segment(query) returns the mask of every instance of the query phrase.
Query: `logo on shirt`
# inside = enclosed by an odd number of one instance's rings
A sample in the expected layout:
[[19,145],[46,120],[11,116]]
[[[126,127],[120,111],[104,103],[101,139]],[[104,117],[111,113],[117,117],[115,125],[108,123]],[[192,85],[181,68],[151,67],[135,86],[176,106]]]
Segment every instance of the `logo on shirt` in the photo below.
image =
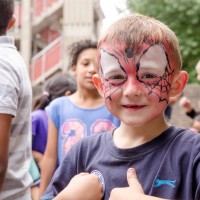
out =
[[91,129],[91,134],[101,133],[107,131],[114,129],[116,127],[110,120],[106,119],[99,119],[97,120],[92,124]]
[[[91,126],[92,127],[87,127],[87,125],[84,121],[77,119],[68,119],[64,121],[64,122],[61,129],[62,139],[62,156],[64,157],[74,144],[80,140],[82,138],[88,135],[90,135],[100,133],[111,130],[115,128],[115,126],[110,120],[104,119],[99,119],[92,123]],[[89,133],[88,131],[89,129]]]
[[99,177],[100,182],[102,186],[102,189],[104,195],[105,189],[105,183],[103,175],[101,174],[102,173],[97,170],[94,170],[90,173],[93,174]]
[[159,187],[163,185],[167,185],[173,188],[175,188],[175,186],[176,180],[166,180],[156,179],[154,183],[153,187]]
[[73,119],[69,119],[71,120],[66,120],[62,126],[62,145],[63,153],[62,151],[63,157],[64,157],[73,145],[86,135],[86,127],[83,122],[79,121],[81,120]]

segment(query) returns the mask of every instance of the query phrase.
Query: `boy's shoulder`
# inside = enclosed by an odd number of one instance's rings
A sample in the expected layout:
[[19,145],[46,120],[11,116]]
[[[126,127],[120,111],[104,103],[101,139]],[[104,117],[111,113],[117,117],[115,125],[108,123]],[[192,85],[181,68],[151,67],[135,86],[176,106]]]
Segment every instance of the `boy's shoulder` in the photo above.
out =
[[172,126],[175,134],[177,133],[177,137],[179,138],[179,136],[181,140],[186,140],[187,138],[187,141],[191,141],[200,140],[200,134],[193,131],[187,128],[182,128],[174,126]]
[[177,153],[186,152],[191,153],[195,153],[193,154],[200,152],[200,134],[195,132],[188,129],[183,128],[175,127],[172,126],[171,132],[174,136],[174,137],[171,142],[171,145],[175,145],[173,146],[176,147],[175,152],[177,149]]

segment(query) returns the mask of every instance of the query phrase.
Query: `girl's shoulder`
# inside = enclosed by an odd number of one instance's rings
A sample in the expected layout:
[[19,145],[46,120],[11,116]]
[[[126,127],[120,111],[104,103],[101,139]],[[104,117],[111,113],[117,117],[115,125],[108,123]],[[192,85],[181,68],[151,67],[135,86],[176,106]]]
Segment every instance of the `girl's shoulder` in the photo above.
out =
[[59,97],[53,100],[49,105],[54,105],[65,104],[69,102],[69,100],[68,96],[61,96],[63,97]]

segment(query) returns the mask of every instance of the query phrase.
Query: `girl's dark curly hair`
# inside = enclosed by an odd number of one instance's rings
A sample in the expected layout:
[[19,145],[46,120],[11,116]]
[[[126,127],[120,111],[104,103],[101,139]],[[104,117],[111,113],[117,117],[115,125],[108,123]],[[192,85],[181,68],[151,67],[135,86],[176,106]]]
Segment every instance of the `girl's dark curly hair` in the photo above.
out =
[[77,64],[78,57],[80,53],[86,49],[92,48],[97,49],[97,42],[93,41],[88,39],[89,40],[85,39],[87,40],[81,40],[73,43],[69,48],[69,68],[73,68],[73,66]]

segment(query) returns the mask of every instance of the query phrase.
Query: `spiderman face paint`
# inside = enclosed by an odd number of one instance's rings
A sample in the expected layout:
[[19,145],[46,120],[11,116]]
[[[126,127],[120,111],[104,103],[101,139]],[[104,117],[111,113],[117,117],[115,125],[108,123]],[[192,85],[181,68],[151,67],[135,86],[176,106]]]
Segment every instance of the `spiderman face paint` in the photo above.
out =
[[[154,108],[150,105],[155,105],[159,111],[153,116],[157,116],[163,112],[167,105],[169,96],[170,85],[174,69],[171,68],[168,59],[167,53],[162,45],[154,44],[156,45],[150,45],[146,43],[143,43],[142,47],[139,51],[135,52],[130,48],[125,46],[117,46],[113,47],[103,44],[100,50],[99,62],[100,68],[100,74],[103,85],[104,93],[104,97],[106,101],[108,107],[111,112],[116,115],[114,111],[113,104],[115,104],[115,109],[120,110],[116,107],[121,107],[125,109],[135,113],[148,108]],[[158,107],[162,109],[159,110]],[[118,106],[116,102],[119,104]],[[117,115],[117,117],[121,117]]]

